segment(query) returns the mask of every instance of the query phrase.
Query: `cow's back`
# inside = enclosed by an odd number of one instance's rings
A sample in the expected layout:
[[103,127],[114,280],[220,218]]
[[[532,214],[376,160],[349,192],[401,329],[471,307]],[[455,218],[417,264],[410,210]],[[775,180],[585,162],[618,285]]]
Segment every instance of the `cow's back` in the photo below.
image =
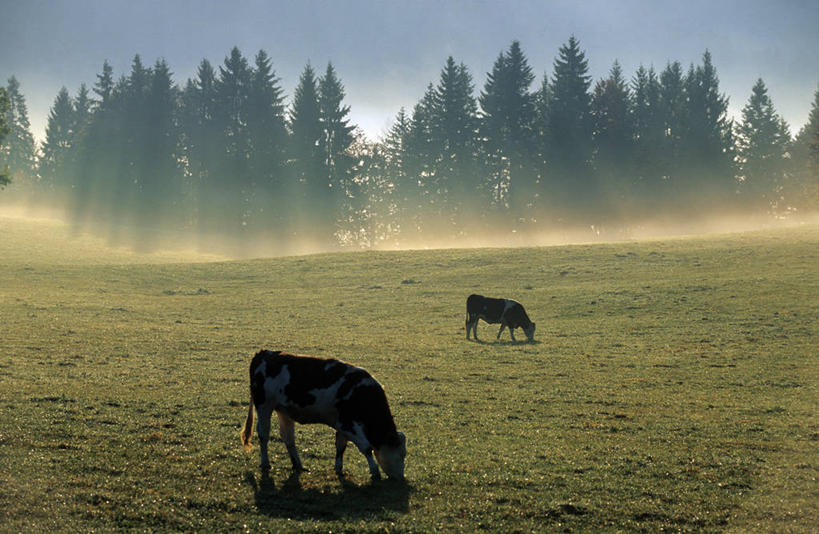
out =
[[470,317],[478,317],[483,319],[489,323],[495,323],[500,322],[502,318],[509,301],[505,299],[492,298],[474,294],[467,298],[467,312]]

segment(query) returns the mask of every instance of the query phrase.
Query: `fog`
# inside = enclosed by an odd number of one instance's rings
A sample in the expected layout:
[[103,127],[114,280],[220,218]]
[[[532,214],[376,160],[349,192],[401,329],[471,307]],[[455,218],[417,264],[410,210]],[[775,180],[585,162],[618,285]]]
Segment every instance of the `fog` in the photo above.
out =
[[[810,23],[817,8],[809,3],[782,10],[791,26],[768,25],[773,6],[754,3],[659,7],[632,1],[613,8],[606,2],[577,5],[439,3],[441,19],[419,9],[352,1],[339,19],[336,5],[311,5],[319,17],[313,21],[299,4],[282,8],[305,33],[282,46],[276,37],[265,46],[271,6],[258,5],[259,13],[208,4],[212,9],[187,15],[173,2],[149,16],[124,4],[137,26],[153,28],[149,43],[130,27],[121,41],[107,39],[98,24],[114,31],[116,2],[103,6],[55,3],[57,10],[23,4],[8,7],[0,33],[0,49],[18,51],[3,57],[0,73],[12,70],[0,104],[8,131],[0,142],[0,187],[1,208],[60,218],[78,234],[87,233],[138,251],[181,248],[236,257],[303,254],[323,251],[543,245],[613,241],[806,223],[819,208],[819,58],[808,53],[819,45]],[[59,61],[24,29],[35,22],[66,40],[59,70],[61,88],[30,75],[33,68]],[[90,57],[75,58],[93,42],[109,53],[89,72]],[[546,20],[566,22],[559,35],[531,23],[539,12]],[[86,31],[88,41],[68,39],[64,18]],[[668,34],[682,21],[710,30]],[[226,22],[207,43],[201,39],[219,16]],[[45,87],[52,87],[50,107],[40,97]],[[740,55],[729,43],[757,52]],[[432,17],[437,32],[421,24]],[[798,88],[781,99],[782,87]],[[45,43],[57,37],[38,31]],[[782,75],[783,55],[791,67]],[[374,132],[373,116],[383,125]],[[775,46],[775,61],[765,51]]]

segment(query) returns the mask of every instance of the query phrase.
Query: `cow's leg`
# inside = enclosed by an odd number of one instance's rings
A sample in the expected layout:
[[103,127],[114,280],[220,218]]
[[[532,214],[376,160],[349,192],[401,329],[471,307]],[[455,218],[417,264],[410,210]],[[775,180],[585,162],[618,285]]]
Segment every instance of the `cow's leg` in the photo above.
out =
[[474,317],[470,316],[466,323],[466,336],[468,340],[470,335],[470,330],[472,330],[474,339],[477,340],[477,329],[478,317]]
[[355,430],[352,432],[347,432],[347,438],[354,443],[359,450],[365,457],[367,461],[372,479],[377,480],[381,478],[378,466],[373,456],[372,448],[369,442],[363,434],[362,430],[359,425],[355,424],[354,426]]
[[514,328],[510,326],[509,329],[510,334],[511,338],[511,339],[514,343],[516,341],[514,335]]
[[[495,339],[500,339],[501,334],[504,329],[506,326],[506,324],[505,323],[501,323],[501,326],[497,335],[497,338]],[[511,333],[511,330],[510,331]]]
[[376,462],[373,456],[373,452],[371,448],[369,448],[365,451],[363,450],[361,451],[364,455],[368,463],[369,468],[372,480],[380,480],[381,476]]
[[268,453],[268,445],[270,434],[272,408],[266,404],[256,406],[258,419],[257,424],[257,434],[259,439],[261,460],[260,467],[265,470],[270,469],[270,463]]
[[294,470],[299,471],[304,470],[295,445],[295,424],[293,420],[282,412],[277,411],[279,422],[280,437],[284,442],[290,457],[292,465]]
[[339,475],[343,475],[343,455],[347,446],[348,440],[341,432],[337,431],[335,437],[336,454],[335,461],[335,472]]

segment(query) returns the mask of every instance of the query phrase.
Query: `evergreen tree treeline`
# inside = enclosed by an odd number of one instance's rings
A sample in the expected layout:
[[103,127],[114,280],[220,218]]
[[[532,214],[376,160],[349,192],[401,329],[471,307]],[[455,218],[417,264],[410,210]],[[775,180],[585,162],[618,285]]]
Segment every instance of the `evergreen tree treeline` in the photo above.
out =
[[350,120],[343,83],[332,64],[318,74],[308,62],[288,104],[269,55],[260,50],[251,61],[234,47],[219,66],[202,59],[194,77],[179,87],[164,59],[147,67],[137,54],[128,73],[117,79],[106,61],[91,91],[83,84],[73,98],[65,87],[59,91],[49,114],[45,140],[37,155],[18,81],[12,77],[0,96],[0,167],[38,203],[63,203],[77,225],[106,231],[111,240],[149,248],[168,233],[199,236],[201,249],[217,238],[237,252],[261,242],[285,254],[306,245],[324,250],[342,245],[416,244],[425,240],[576,226],[615,227],[657,215],[686,217],[728,209],[778,213],[819,208],[819,89],[807,123],[794,140],[775,109],[762,79],[756,82],[737,126],[727,116],[728,105],[709,52],[685,71],[679,62],[669,62],[661,72],[641,66],[629,80],[616,61],[605,78],[593,81],[581,43],[573,36],[559,50],[551,71],[537,80],[518,41],[499,54],[477,95],[474,78],[464,64],[447,57],[439,77],[410,111],[402,108],[388,132],[377,142],[367,140]]

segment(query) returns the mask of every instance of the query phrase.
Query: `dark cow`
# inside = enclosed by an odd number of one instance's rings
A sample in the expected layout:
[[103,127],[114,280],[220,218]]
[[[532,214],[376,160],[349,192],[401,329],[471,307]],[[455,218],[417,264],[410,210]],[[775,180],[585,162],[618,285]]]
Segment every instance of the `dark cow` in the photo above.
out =
[[467,314],[466,323],[466,337],[469,339],[471,329],[477,342],[477,323],[480,318],[490,324],[502,323],[496,339],[499,339],[504,328],[508,327],[512,341],[515,341],[514,332],[515,328],[521,327],[530,342],[534,339],[535,323],[531,322],[522,305],[513,300],[490,298],[479,295],[473,294],[468,297],[466,307]]
[[298,471],[303,470],[295,444],[295,423],[325,423],[336,430],[335,443],[336,447],[335,472],[342,475],[343,456],[348,440],[353,442],[366,458],[373,479],[380,479],[378,465],[391,478],[403,479],[406,450],[405,436],[397,431],[383,388],[367,371],[338,360],[294,355],[278,351],[262,350],[255,355],[250,364],[250,388],[251,400],[246,421],[240,436],[245,449],[249,451],[255,409],[258,413],[257,431],[260,444],[262,469],[269,469],[268,447],[271,415],[275,411],[278,417],[280,435],[286,446],[294,469]]

